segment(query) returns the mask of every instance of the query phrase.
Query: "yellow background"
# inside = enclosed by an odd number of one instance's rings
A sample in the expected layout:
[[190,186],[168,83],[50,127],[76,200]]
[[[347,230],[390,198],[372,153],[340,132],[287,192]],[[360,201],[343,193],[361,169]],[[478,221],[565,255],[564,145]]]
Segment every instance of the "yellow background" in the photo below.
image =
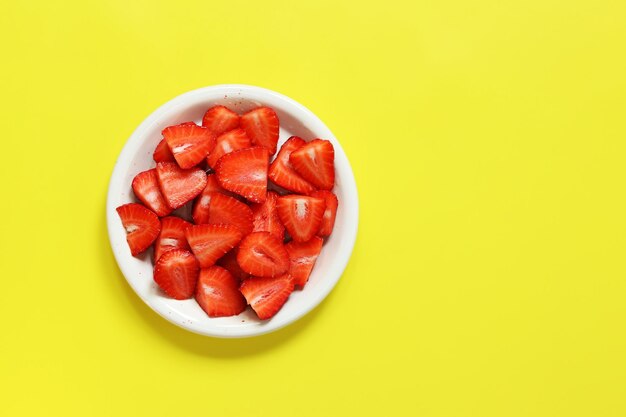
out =
[[[626,4],[622,1],[521,0],[340,2],[336,1],[117,1],[101,2],[4,1],[0,15],[1,174],[0,236],[0,414],[8,416],[479,416],[626,416],[626,189]],[[160,104],[187,90],[220,83],[248,83],[277,90],[308,106],[335,132],[351,161],[360,191],[360,229],[353,257],[339,284],[323,304],[302,321],[274,334],[248,340],[217,340],[194,335],[165,322],[142,303],[125,282],[111,255],[105,225],[105,201],[108,179],[119,151],[135,127]]]

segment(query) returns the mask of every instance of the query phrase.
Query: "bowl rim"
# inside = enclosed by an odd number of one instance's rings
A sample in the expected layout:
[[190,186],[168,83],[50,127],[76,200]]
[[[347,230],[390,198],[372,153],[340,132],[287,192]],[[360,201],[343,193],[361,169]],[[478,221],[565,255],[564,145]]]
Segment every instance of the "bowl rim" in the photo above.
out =
[[[221,84],[195,89],[176,96],[160,106],[141,122],[126,141],[116,160],[109,180],[107,196],[106,211],[107,226],[110,245],[120,271],[137,296],[149,307],[159,315],[171,323],[200,335],[223,338],[238,338],[256,336],[275,331],[297,321],[317,307],[328,296],[343,274],[353,251],[357,236],[359,208],[357,186],[350,163],[339,142],[327,126],[309,109],[289,97],[272,90],[256,86],[241,84]],[[187,107],[199,102],[221,96],[236,93],[250,100],[259,99],[271,107],[273,102],[281,102],[302,116],[306,116],[307,127],[318,135],[333,142],[335,149],[335,161],[340,160],[344,175],[342,179],[342,190],[346,195],[346,199],[351,201],[351,210],[343,226],[345,243],[342,247],[343,256],[333,266],[335,276],[325,281],[325,285],[308,300],[301,309],[279,321],[269,320],[262,326],[248,326],[208,327],[192,322],[176,321],[171,315],[161,310],[162,306],[153,304],[129,277],[131,273],[131,267],[124,257],[131,256],[115,249],[114,234],[119,232],[119,221],[114,205],[115,195],[123,185],[121,180],[125,172],[124,168],[130,164],[133,156],[142,144],[147,131],[162,118],[179,107]]]

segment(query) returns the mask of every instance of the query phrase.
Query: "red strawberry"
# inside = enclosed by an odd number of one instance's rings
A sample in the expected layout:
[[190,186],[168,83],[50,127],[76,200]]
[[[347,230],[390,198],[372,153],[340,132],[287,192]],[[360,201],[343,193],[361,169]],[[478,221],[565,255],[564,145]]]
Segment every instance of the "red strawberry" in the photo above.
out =
[[229,224],[237,227],[244,236],[252,232],[253,227],[252,218],[252,212],[250,207],[234,198],[217,192],[204,194],[194,205],[192,216],[196,224]]
[[186,229],[185,234],[188,242],[201,267],[206,268],[212,266],[221,257],[234,247],[241,240],[242,236],[241,232],[234,226],[230,225],[197,225]]
[[244,238],[240,244],[237,256],[237,260],[242,270],[252,275],[268,277],[272,277],[284,274],[289,268],[289,256],[281,240],[278,239],[267,232],[253,232]]
[[132,182],[132,186],[134,193],[142,203],[161,217],[167,215],[174,210],[170,207],[162,194],[158,184],[156,169],[150,169],[136,175]]
[[215,144],[215,136],[209,129],[193,124],[182,124],[165,128],[162,133],[176,161],[181,168],[186,169],[194,167],[204,160],[213,148]]
[[173,216],[169,216],[161,219],[161,230],[159,235],[154,244],[154,259],[158,260],[163,253],[176,249],[189,250],[190,249],[185,236],[185,230],[192,225],[181,218]]
[[268,149],[270,154],[276,153],[277,142],[279,137],[279,120],[274,110],[268,107],[259,107],[248,112],[241,117],[241,126],[251,140],[254,145],[262,146]]
[[265,320],[274,316],[282,307],[287,300],[294,289],[294,282],[288,273],[274,278],[262,277],[252,277],[244,281],[241,286],[240,290],[247,302],[253,309],[261,320]]
[[275,192],[268,192],[267,197],[264,203],[256,204],[252,204],[251,206],[253,217],[253,232],[262,231],[268,232],[280,240],[282,240],[284,236],[284,227],[279,218],[276,207],[278,196]]
[[290,164],[289,159],[291,153],[306,144],[304,140],[296,136],[292,136],[284,143],[275,159],[269,167],[268,176],[274,183],[287,190],[302,194],[308,194],[315,190],[315,187],[297,173]]
[[217,265],[221,266],[227,270],[236,278],[241,281],[249,277],[249,274],[242,270],[237,261],[237,256],[238,248],[234,248],[221,258],[217,261]]
[[309,194],[313,197],[321,198],[325,199],[326,206],[322,221],[321,226],[318,232],[318,236],[326,237],[331,234],[334,226],[336,214],[338,206],[338,200],[335,194],[329,191],[324,190],[320,190]]
[[154,280],[165,293],[173,298],[181,300],[190,298],[193,296],[199,272],[199,265],[193,254],[185,250],[176,249],[165,253],[157,260],[154,270]]
[[325,209],[325,203],[324,199],[315,197],[295,195],[289,195],[278,198],[277,209],[280,218],[283,224],[293,239],[299,242],[305,242],[311,239],[318,231],[320,227]]
[[180,168],[176,163],[167,162],[157,163],[156,170],[159,186],[169,206],[175,209],[183,205],[197,196],[205,188],[207,181],[207,175],[202,169],[198,168],[185,170]]
[[116,209],[124,227],[127,233],[126,238],[132,255],[135,256],[146,250],[153,242],[157,237],[160,231],[160,223],[157,215],[140,204],[134,203],[130,203],[121,206]]
[[314,266],[315,262],[321,251],[324,240],[316,236],[315,235],[312,239],[306,242],[300,242],[292,241],[285,245],[290,257],[290,265],[289,274],[293,277],[295,286],[304,287]]
[[[196,209],[199,212],[203,212],[208,214],[209,204],[211,200],[208,196],[213,193],[218,192],[228,196],[244,200],[241,196],[226,190],[220,185],[215,174],[208,174],[207,177],[207,183],[202,193],[198,195],[194,203],[193,212],[196,213]],[[200,221],[194,220],[197,223],[207,223],[206,219]],[[201,216],[201,214],[194,214],[194,216]]]
[[244,311],[247,305],[245,299],[239,290],[239,281],[225,269],[218,266],[213,266],[206,269],[202,269],[198,280],[195,298],[200,306],[206,313],[210,317],[221,317],[237,315]]
[[175,159],[169,148],[165,139],[162,139],[156,147],[153,154],[153,158],[155,162],[175,162]]
[[239,126],[240,116],[236,113],[223,106],[215,106],[208,109],[203,118],[202,125],[207,128],[216,136],[228,131],[236,128]]
[[222,187],[240,195],[251,201],[259,203],[264,201],[266,197],[267,187],[267,175],[269,155],[267,149],[260,147],[252,147],[227,154],[221,157],[217,163],[215,170],[219,181]]
[[292,166],[301,176],[319,189],[331,190],[333,188],[335,175],[334,166],[334,148],[331,142],[319,139],[315,139],[295,151],[292,152],[289,159]]
[[207,158],[207,162],[209,166],[214,167],[216,166],[218,160],[225,154],[238,150],[248,148],[252,146],[250,140],[243,129],[237,128],[224,133],[217,137],[215,146]]

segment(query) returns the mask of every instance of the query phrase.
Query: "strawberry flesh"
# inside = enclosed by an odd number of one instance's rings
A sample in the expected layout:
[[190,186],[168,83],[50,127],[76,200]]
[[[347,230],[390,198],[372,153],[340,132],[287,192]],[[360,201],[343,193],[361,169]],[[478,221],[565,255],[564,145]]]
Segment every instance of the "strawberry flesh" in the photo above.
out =
[[159,187],[156,171],[156,169],[151,169],[140,173],[135,176],[132,182],[132,188],[134,193],[141,202],[160,217],[166,216],[172,212],[173,210],[168,204]]
[[214,168],[216,165],[218,160],[224,155],[237,150],[248,148],[252,146],[250,140],[243,129],[238,128],[226,132],[217,137],[215,146],[207,158],[207,162],[209,166]]
[[279,137],[279,120],[275,111],[268,107],[259,107],[248,112],[241,117],[241,126],[251,140],[254,145],[258,146],[262,146],[268,149],[269,153],[272,155],[276,152],[277,144]]
[[304,140],[296,136],[292,136],[283,144],[277,156],[270,166],[268,171],[268,175],[272,182],[281,187],[287,190],[301,194],[308,194],[315,190],[315,187],[294,170],[289,160],[291,153],[300,148],[306,144]]
[[239,290],[239,280],[234,277],[228,270],[218,266],[213,266],[206,269],[202,269],[198,280],[195,298],[200,306],[206,313],[210,317],[223,317],[237,315],[244,311],[247,304],[245,299]]
[[290,265],[289,274],[293,277],[295,286],[304,287],[308,279],[315,264],[317,258],[322,250],[323,240],[322,238],[315,236],[312,239],[306,242],[300,242],[292,241],[285,245],[290,258]]
[[267,149],[260,147],[253,147],[226,154],[219,159],[216,165],[216,172],[219,182],[222,187],[243,197],[253,202],[260,203],[265,200],[267,191],[267,174],[269,162],[269,155]]
[[155,149],[153,154],[153,158],[155,162],[174,162],[176,161],[167,144],[167,141],[163,138],[158,144]]
[[242,233],[235,226],[229,225],[208,225],[196,225],[186,229],[185,234],[192,251],[202,268],[206,268],[214,265],[217,260],[238,244],[242,237]]
[[157,261],[164,253],[175,249],[190,250],[190,249],[185,236],[185,231],[189,226],[190,228],[192,224],[176,216],[169,216],[161,219],[161,230],[154,244],[154,260]]
[[157,163],[156,172],[159,186],[169,206],[175,209],[182,206],[189,201],[196,197],[205,188],[207,181],[207,176],[204,170],[198,168],[186,169],[182,169],[175,163],[167,162]]
[[116,209],[127,234],[126,239],[133,257],[143,252],[152,244],[159,234],[161,226],[157,215],[140,204],[134,203],[130,203],[121,206]]
[[226,106],[215,106],[208,109],[203,118],[202,125],[211,131],[216,136],[238,127],[240,122],[240,116],[236,113],[225,107]]
[[252,211],[247,205],[234,198],[218,192],[203,194],[195,203],[192,214],[195,224],[229,224],[237,227],[244,236],[252,232],[253,227],[252,218]]
[[162,132],[170,150],[179,166],[184,169],[192,168],[202,162],[211,151],[215,144],[215,136],[209,129],[193,124],[181,124],[165,128]]
[[277,211],[282,222],[291,237],[296,241],[301,242],[305,242],[311,239],[319,231],[325,209],[325,199],[307,196],[293,195],[289,195],[278,198]]
[[315,139],[290,154],[289,160],[292,166],[301,176],[319,189],[331,190],[333,188],[335,175],[334,166],[334,147],[330,141],[319,139]]
[[281,240],[278,239],[267,232],[253,232],[247,236],[242,240],[238,250],[237,260],[242,270],[249,274],[264,277],[272,277],[284,274],[289,268],[289,256]]
[[157,260],[154,270],[154,280],[165,293],[171,297],[179,300],[191,298],[193,296],[197,281],[199,272],[199,266],[197,260],[190,252],[185,250],[176,249],[165,253]]
[[338,200],[335,194],[329,191],[325,190],[319,190],[309,194],[313,197],[322,198],[325,200],[325,210],[323,216],[321,225],[319,230],[317,233],[318,236],[326,237],[331,235],[334,226],[338,204]]
[[253,219],[253,232],[261,231],[268,232],[280,240],[284,239],[284,231],[285,229],[278,215],[276,208],[277,201],[279,197],[275,192],[268,192],[267,197],[264,203],[251,204]]
[[231,250],[217,261],[217,265],[221,266],[225,269],[229,271],[234,277],[241,281],[249,277],[249,274],[242,270],[237,261],[238,248],[236,247]]
[[243,282],[240,289],[246,300],[261,320],[266,320],[271,318],[280,310],[287,300],[294,289],[294,282],[288,273],[274,278],[268,277],[251,277]]

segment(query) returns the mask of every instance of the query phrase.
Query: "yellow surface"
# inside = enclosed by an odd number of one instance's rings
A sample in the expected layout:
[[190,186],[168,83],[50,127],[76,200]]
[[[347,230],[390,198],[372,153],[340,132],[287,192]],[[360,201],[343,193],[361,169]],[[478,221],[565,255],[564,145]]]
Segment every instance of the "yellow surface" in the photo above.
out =
[[[337,1],[165,2],[5,1],[0,14],[0,83],[2,132],[0,234],[0,414],[7,416],[495,416],[626,416],[626,189],[626,4],[622,1],[391,1],[342,3]],[[361,219],[354,255],[338,287],[317,310],[290,328],[256,339],[227,341],[200,337],[170,325],[142,304],[122,278],[108,246],[104,210],[107,182],[117,155],[134,128],[160,104],[187,90],[220,83],[247,83],[275,89],[305,104],[323,119],[340,140],[353,165],[360,193]]]

